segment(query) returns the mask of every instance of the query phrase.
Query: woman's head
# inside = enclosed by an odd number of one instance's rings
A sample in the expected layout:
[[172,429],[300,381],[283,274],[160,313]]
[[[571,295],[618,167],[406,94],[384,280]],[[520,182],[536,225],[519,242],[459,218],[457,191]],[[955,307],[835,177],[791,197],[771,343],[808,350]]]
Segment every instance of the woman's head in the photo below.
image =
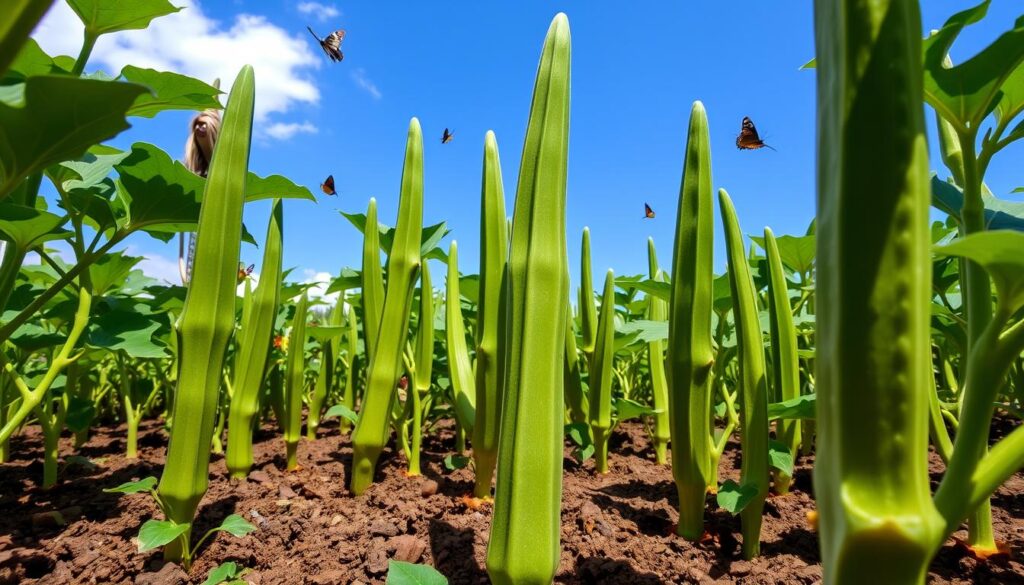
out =
[[186,142],[185,153],[185,165],[192,171],[202,176],[206,176],[220,129],[221,119],[220,110],[208,109],[194,117],[190,124],[190,134]]

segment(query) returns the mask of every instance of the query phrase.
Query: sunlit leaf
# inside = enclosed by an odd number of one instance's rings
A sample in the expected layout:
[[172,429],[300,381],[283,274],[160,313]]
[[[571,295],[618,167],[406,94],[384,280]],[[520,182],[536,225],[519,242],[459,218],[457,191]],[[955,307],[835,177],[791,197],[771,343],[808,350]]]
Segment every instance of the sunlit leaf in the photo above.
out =
[[181,8],[173,6],[166,0],[134,0],[127,2],[120,0],[66,0],[69,5],[79,17],[85,26],[87,31],[95,35],[105,34],[125,30],[145,29],[154,18],[178,12]]
[[995,285],[999,300],[1012,314],[1024,306],[1024,233],[1006,230],[977,232],[948,245],[934,248],[934,252],[939,255],[964,257],[981,265],[988,273]]
[[386,585],[447,585],[448,581],[443,575],[431,567],[424,565],[419,565],[391,559],[389,561]]
[[27,250],[43,242],[60,239],[64,239],[70,236],[71,232],[60,228],[67,221],[67,217],[62,217],[34,208],[5,202],[0,204],[0,239],[12,242],[18,249]]
[[771,467],[776,469],[789,476],[793,476],[794,462],[793,455],[786,445],[774,440],[769,440],[769,462]]
[[231,514],[224,519],[219,526],[213,529],[213,531],[224,531],[236,537],[242,537],[252,532],[257,530],[257,527],[247,521],[239,514]]
[[718,489],[717,498],[717,502],[719,507],[733,514],[738,514],[757,496],[758,492],[757,486],[749,483],[741,485],[730,479],[725,481]]
[[127,113],[132,116],[151,117],[162,111],[171,110],[193,110],[218,109],[222,106],[216,97],[221,91],[197,79],[176,73],[140,68],[128,64],[121,70],[121,77],[126,81],[144,86],[150,89],[153,94],[144,94],[137,99]]
[[172,521],[150,519],[143,524],[138,535],[138,550],[140,553],[150,551],[165,545],[175,540],[188,531],[190,527],[190,523],[178,524]]
[[768,404],[768,416],[769,420],[785,419],[814,419],[816,410],[816,394],[807,394],[786,401]]
[[103,489],[104,493],[117,493],[130,494],[153,491],[158,481],[156,477],[150,476],[137,481],[123,483],[116,487]]

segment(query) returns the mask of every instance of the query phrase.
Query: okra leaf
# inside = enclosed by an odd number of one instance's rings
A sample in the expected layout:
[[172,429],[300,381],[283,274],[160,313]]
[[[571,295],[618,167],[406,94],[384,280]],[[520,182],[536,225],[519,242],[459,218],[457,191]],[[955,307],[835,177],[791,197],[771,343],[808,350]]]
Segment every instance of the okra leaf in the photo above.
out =
[[87,338],[87,344],[92,347],[107,349],[111,351],[123,351],[128,355],[135,358],[166,358],[167,354],[164,346],[153,339],[153,334],[162,327],[162,322],[153,317],[123,308],[118,308],[102,315],[90,323]]
[[592,457],[596,449],[591,438],[589,426],[584,422],[576,422],[564,426],[564,432],[575,445],[572,456],[581,464],[591,457]]
[[76,433],[88,429],[96,414],[96,408],[93,401],[72,394],[69,398],[65,419],[65,423],[69,430]]
[[[446,222],[423,227],[421,237],[421,257],[437,259],[447,263],[447,256],[439,246],[440,242],[449,232]],[[395,228],[382,223],[378,222],[379,242],[381,250],[389,255],[394,238]],[[367,219],[365,214],[351,214],[344,212],[339,212],[361,233],[365,233]]]
[[1024,193],[1024,187],[1018,187],[1013,190],[1012,193]]
[[211,532],[222,531],[227,532],[236,537],[242,537],[258,529],[257,527],[247,521],[239,514],[231,514],[225,518],[219,526],[211,530]]
[[5,73],[12,62],[16,62],[19,49],[25,42],[30,40],[29,35],[48,10],[54,0],[39,0],[35,1],[6,2],[4,19],[0,20],[0,78]]
[[218,585],[235,578],[240,574],[239,568],[235,562],[226,562],[211,570],[206,579],[202,585]]
[[0,204],[0,239],[10,242],[18,249],[27,250],[43,242],[48,241],[67,238],[73,233],[60,227],[67,221],[67,217],[61,217],[51,213],[31,207],[5,202]]
[[148,87],[154,93],[140,96],[128,111],[128,115],[151,118],[160,112],[168,110],[191,110],[220,109],[221,105],[216,97],[221,91],[197,79],[176,73],[136,67],[129,64],[122,69],[121,76],[124,80]]
[[117,493],[130,494],[153,491],[158,481],[156,477],[150,476],[137,481],[124,483],[116,487],[104,489],[103,492],[108,493]]
[[144,86],[120,82],[108,82],[61,76],[42,75],[29,77],[24,84],[24,104],[0,103],[0,200],[9,195],[26,176],[59,162],[78,158],[91,146],[116,135],[129,127],[125,117],[127,111],[138,96],[148,91]]
[[43,75],[64,72],[60,68],[55,66],[53,59],[39,46],[35,39],[27,38],[19,50],[10,52],[2,51],[3,55],[17,54],[7,72],[1,77],[7,86],[11,81],[22,82],[30,76],[35,75]]
[[140,553],[149,551],[165,545],[173,541],[189,530],[191,524],[187,523],[180,524],[167,520],[160,520],[150,519],[143,524],[138,535],[138,550]]
[[[813,270],[816,251],[816,237],[812,235],[799,236],[783,235],[776,238],[780,258],[785,266],[798,273],[807,273]],[[765,245],[763,237],[750,235],[750,239],[763,249]]]
[[337,416],[344,418],[354,423],[358,420],[358,414],[345,405],[341,404],[337,404],[329,408],[322,418],[322,420]]
[[669,301],[671,297],[671,287],[670,283],[647,279],[637,281],[634,277],[625,276],[627,277],[619,277],[615,279],[616,286],[625,289],[635,289],[656,297],[665,301]]
[[636,335],[636,339],[645,343],[649,343],[668,339],[668,321],[656,321],[640,319],[636,319],[625,323],[616,328],[616,333],[626,335]]
[[100,297],[124,284],[132,270],[144,258],[125,255],[122,251],[106,254],[89,267],[90,277],[92,284],[92,296]]
[[314,195],[305,187],[296,184],[289,179],[280,175],[270,175],[266,177],[261,177],[251,172],[247,175],[246,186],[246,202],[272,198],[291,199],[304,199],[316,201]]
[[[982,200],[985,208],[984,212],[986,228],[990,230],[998,230],[1007,229],[1019,231],[1024,231],[1024,202],[1017,202],[1001,200],[993,196],[987,186],[982,184]],[[932,206],[960,221],[960,212],[963,205],[963,193],[959,188],[933,175],[931,183],[932,193]]]
[[735,515],[740,513],[757,495],[758,491],[757,487],[749,483],[741,485],[730,479],[725,481],[719,488],[717,495],[717,502],[720,508],[724,509]]
[[338,277],[332,281],[325,294],[328,294],[361,288],[362,284],[362,277],[361,272],[347,267],[343,269]]
[[69,5],[79,17],[86,28],[87,33],[97,36],[108,33],[126,30],[145,29],[154,18],[178,12],[181,8],[174,6],[166,0],[135,0],[127,4],[121,0],[67,0]]
[[768,416],[769,420],[787,419],[807,419],[812,420],[815,418],[816,402],[816,394],[813,393],[800,396],[796,398],[785,401],[768,404]]
[[393,560],[389,560],[388,572],[386,580],[386,585],[447,585],[448,581],[443,575],[433,568],[429,566],[416,564]]
[[329,341],[333,339],[340,338],[347,328],[346,326],[308,326],[306,331],[307,335],[319,341]]
[[946,61],[951,46],[964,28],[983,19],[987,12],[991,0],[986,0],[976,6],[960,12],[949,18],[942,28],[923,42],[924,56],[924,91],[926,101],[946,120],[961,128],[976,127],[986,115],[993,110],[1004,82],[1024,59],[1024,18],[1018,19],[1011,30],[1004,33],[979,53],[957,66],[948,67]]
[[792,476],[794,465],[793,455],[787,446],[780,442],[773,440],[769,440],[769,462],[771,467],[780,471],[788,476]]
[[647,415],[658,414],[661,410],[656,410],[638,402],[627,399],[618,399],[614,402],[617,414],[617,419],[619,422],[642,417]]
[[462,455],[454,454],[449,454],[443,460],[445,468],[450,471],[452,471],[465,468],[470,462],[470,458]]
[[948,245],[934,248],[934,252],[939,255],[964,257],[981,265],[988,273],[994,282],[999,300],[1012,314],[1024,306],[1024,233],[1006,230],[995,230],[976,233],[957,240]]

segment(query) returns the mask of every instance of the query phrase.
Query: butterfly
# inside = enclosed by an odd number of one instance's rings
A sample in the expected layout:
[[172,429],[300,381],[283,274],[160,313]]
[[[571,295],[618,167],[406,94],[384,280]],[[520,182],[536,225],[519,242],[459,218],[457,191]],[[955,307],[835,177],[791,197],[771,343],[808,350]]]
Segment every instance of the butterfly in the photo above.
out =
[[649,204],[645,203],[644,205],[645,209],[645,214],[644,218],[651,219],[655,218],[655,213],[651,207],[650,208]]
[[321,190],[327,195],[334,196],[338,195],[335,189],[335,183],[333,177],[333,175],[329,175],[324,182],[320,184]]
[[449,132],[449,128],[445,128],[441,140],[442,144],[448,143],[452,140],[454,136],[454,132]]
[[239,282],[243,281],[251,275],[254,269],[254,264],[250,264],[247,268],[244,264],[240,263],[239,265],[237,277]]
[[753,123],[749,117],[744,117],[742,121],[742,126],[739,134],[736,139],[736,145],[738,149],[757,149],[765,147],[775,151],[775,149],[761,140]]
[[330,60],[334,62],[339,62],[343,60],[344,56],[340,48],[341,44],[345,37],[346,31],[342,29],[332,32],[322,40],[309,26],[306,27],[309,31],[319,43],[321,47]]

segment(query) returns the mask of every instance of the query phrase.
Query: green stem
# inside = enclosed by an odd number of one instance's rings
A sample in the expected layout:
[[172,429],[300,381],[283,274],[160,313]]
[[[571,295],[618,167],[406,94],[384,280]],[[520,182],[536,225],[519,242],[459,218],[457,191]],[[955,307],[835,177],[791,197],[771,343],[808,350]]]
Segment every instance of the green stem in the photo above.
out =
[[82,74],[97,40],[99,35],[93,33],[87,29],[84,34],[84,39],[82,48],[73,68],[70,75],[78,77]]

